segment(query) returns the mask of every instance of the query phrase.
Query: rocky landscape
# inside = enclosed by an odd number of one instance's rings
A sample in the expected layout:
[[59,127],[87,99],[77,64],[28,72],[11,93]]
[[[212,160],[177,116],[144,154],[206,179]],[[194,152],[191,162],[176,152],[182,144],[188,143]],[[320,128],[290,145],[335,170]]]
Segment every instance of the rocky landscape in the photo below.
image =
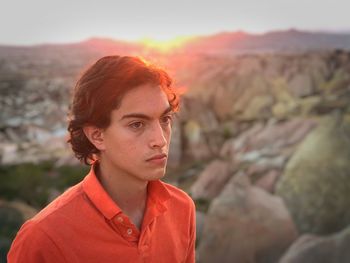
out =
[[[176,79],[176,85],[185,90],[179,115],[175,120],[167,180],[188,192],[197,204],[197,262],[255,262],[259,263],[326,262],[349,262],[350,218],[350,80],[350,52],[346,50],[317,51],[280,53],[260,53],[222,56],[213,54],[172,54],[159,56],[158,60],[173,73]],[[78,51],[71,48],[67,51],[42,53],[26,50],[9,55],[1,52],[0,65],[0,158],[2,167],[30,162],[37,164],[47,161],[53,162],[53,167],[78,165],[66,143],[66,115],[69,105],[70,91],[81,69],[104,52]],[[0,201],[0,220],[15,227],[35,213],[26,205],[34,203],[23,200]],[[50,191],[51,199],[63,190],[52,187]],[[10,239],[0,238],[0,246],[7,247]],[[13,220],[18,213],[22,216],[17,223]],[[63,59],[69,53],[72,59]],[[6,172],[0,176],[11,176]],[[5,198],[0,191],[0,198]]]
[[203,168],[193,178],[189,191],[198,204],[198,262],[347,262],[350,258],[345,248],[347,244],[350,216],[347,208],[350,204],[349,192],[350,188],[350,52],[333,51],[322,53],[309,53],[294,55],[249,55],[231,58],[206,58],[192,67],[192,77],[188,81],[190,88],[186,96],[180,118],[183,126],[184,150],[185,159],[202,160]]

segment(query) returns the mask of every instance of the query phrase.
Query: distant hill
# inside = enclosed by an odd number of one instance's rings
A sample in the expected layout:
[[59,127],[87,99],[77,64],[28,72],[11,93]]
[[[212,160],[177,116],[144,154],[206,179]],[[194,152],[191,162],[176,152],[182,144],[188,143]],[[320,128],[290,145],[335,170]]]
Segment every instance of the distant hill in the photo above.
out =
[[211,36],[201,37],[188,44],[185,48],[188,52],[203,53],[240,53],[281,52],[290,52],[323,50],[338,49],[350,50],[350,33],[311,32],[301,31],[292,29],[285,31],[275,31],[262,34],[248,34],[244,32],[234,32],[222,33]]
[[142,52],[143,48],[140,44],[136,43],[118,40],[109,39],[101,38],[92,38],[85,41],[76,43],[58,44],[46,44],[26,46],[18,46],[0,45],[0,57],[18,56],[33,57],[41,56],[45,57],[47,56],[51,57],[56,55],[60,58],[63,54],[66,55],[73,56],[73,58],[78,57],[92,57],[99,56],[103,54],[133,54]]
[[[313,32],[291,29],[283,31],[274,31],[262,34],[250,34],[242,31],[234,32],[226,32],[213,35],[196,37],[187,42],[183,46],[172,49],[172,53],[181,54],[181,53],[192,54],[235,54],[258,53],[292,53],[312,51],[318,51],[339,49],[350,50],[350,32],[338,33],[340,32]],[[63,44],[49,44],[30,46],[8,46],[0,45],[0,57],[22,54],[41,55],[68,53],[73,56],[98,56],[104,54],[139,54],[162,53],[154,49],[144,46],[140,43],[101,38],[93,38],[79,43]]]

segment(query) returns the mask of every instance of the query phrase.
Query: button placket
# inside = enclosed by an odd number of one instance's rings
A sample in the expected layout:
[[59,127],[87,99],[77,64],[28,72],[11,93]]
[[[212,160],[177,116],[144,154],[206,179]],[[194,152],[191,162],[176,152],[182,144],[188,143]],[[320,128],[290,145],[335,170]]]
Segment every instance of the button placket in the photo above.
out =
[[140,237],[138,247],[139,253],[143,256],[141,257],[145,257],[149,256],[150,250],[150,232],[149,226],[145,226],[147,227],[144,227],[140,235]]
[[121,213],[122,214],[117,215],[113,220],[114,225],[119,231],[119,232],[123,238],[130,242],[138,242],[139,238],[139,235],[138,230],[130,220],[127,216]]

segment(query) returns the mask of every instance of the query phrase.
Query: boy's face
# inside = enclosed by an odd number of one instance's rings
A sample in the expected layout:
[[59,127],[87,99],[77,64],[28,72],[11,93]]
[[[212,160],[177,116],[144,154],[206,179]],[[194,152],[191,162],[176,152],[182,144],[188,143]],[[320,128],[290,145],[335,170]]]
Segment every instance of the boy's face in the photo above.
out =
[[102,131],[103,142],[100,149],[101,161],[103,160],[112,168],[114,173],[121,173],[127,176],[131,176],[136,179],[146,181],[159,179],[163,177],[165,173],[171,133],[172,111],[166,95],[159,86],[147,84],[135,88],[125,94],[119,108],[111,112],[111,122],[109,127]]

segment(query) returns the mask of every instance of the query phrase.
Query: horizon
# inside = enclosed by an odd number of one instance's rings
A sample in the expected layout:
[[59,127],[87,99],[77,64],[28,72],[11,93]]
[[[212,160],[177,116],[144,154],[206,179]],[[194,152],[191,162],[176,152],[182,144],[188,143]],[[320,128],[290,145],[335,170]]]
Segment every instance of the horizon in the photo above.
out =
[[266,34],[280,32],[285,32],[292,31],[303,32],[313,34],[311,33],[340,34],[350,34],[350,29],[342,29],[332,30],[322,29],[312,30],[296,28],[287,28],[283,29],[278,29],[261,32],[251,32],[243,30],[242,29],[229,31],[229,30],[210,33],[206,34],[190,35],[181,35],[168,38],[147,37],[143,37],[136,39],[130,39],[116,38],[112,36],[89,36],[86,38],[74,41],[75,40],[69,41],[48,42],[28,43],[4,43],[0,42],[0,46],[27,47],[37,46],[54,45],[62,45],[77,44],[82,43],[93,40],[100,40],[121,42],[141,44],[146,46],[153,47],[157,47],[162,49],[163,44],[167,50],[167,45],[172,46],[179,46],[186,42],[190,41],[196,38],[216,36],[222,34],[234,34],[241,33],[254,36],[262,36]]

